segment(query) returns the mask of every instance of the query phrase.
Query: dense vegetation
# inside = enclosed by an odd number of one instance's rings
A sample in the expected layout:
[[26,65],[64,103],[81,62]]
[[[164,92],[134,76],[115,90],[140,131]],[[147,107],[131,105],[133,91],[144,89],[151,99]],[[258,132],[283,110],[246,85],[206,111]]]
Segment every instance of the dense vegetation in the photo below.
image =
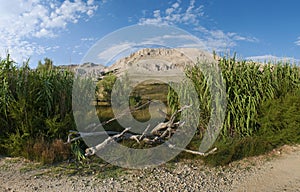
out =
[[74,129],[71,106],[73,74],[67,71],[64,71],[54,67],[51,59],[46,59],[43,65],[40,61],[36,70],[31,70],[28,65],[28,62],[18,69],[8,55],[6,59],[1,60],[0,65],[0,149],[1,153],[17,156],[23,156],[27,158],[51,163],[65,159],[70,155],[70,146],[64,145],[62,139],[65,139],[70,129]]
[[[215,145],[218,149],[216,153],[205,158],[205,162],[215,165],[226,164],[234,160],[247,156],[258,155],[284,144],[300,143],[300,74],[299,67],[288,63],[268,64],[263,65],[252,62],[238,61],[233,58],[221,58],[218,64],[226,86],[227,109],[223,128]],[[37,69],[29,69],[28,62],[18,68],[8,55],[6,59],[0,60],[0,154],[19,156],[48,163],[58,162],[69,158],[75,150],[75,155],[80,150],[77,145],[72,147],[63,143],[69,131],[75,129],[72,111],[72,87],[74,75],[70,72],[53,66],[52,60],[47,59],[38,65]],[[210,116],[212,98],[208,84],[208,80],[199,67],[188,68],[186,73],[194,83],[201,105],[200,125],[197,133],[188,147],[192,149],[197,149],[204,133]],[[101,97],[108,98],[116,78],[110,75],[106,80],[99,83],[97,92],[103,92]],[[168,101],[170,108],[174,110],[180,106],[177,102],[178,94],[188,98],[188,93],[176,94],[169,88]],[[139,103],[143,95],[135,95],[131,105]],[[182,152],[181,156],[189,156]]]
[[[300,71],[299,67],[288,63],[266,64],[258,64],[254,62],[242,61],[238,61],[234,58],[230,59],[223,58],[219,60],[218,65],[221,69],[226,87],[227,109],[224,124],[219,137],[215,145],[218,147],[218,152],[206,158],[205,162],[215,165],[225,164],[243,157],[261,154],[281,145],[289,143],[300,143],[300,116],[298,112],[300,109]],[[201,105],[201,113],[198,139],[194,139],[193,143],[190,147],[195,147],[199,142],[203,133],[206,129],[207,122],[210,117],[212,98],[207,85],[209,77],[204,75],[199,66],[187,70],[187,74],[192,80],[196,87]],[[179,106],[174,100],[174,94],[170,89],[169,99],[171,105]]]

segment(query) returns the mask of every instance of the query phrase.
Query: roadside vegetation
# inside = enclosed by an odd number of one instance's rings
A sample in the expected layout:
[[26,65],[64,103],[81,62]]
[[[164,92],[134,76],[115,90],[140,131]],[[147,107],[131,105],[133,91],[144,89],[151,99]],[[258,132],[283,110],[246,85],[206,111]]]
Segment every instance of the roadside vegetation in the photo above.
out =
[[[263,64],[246,61],[238,61],[234,58],[221,58],[217,64],[221,69],[226,87],[227,109],[223,127],[215,145],[219,149],[213,154],[204,158],[205,162],[212,165],[224,165],[236,160],[249,156],[260,155],[285,144],[291,144],[300,143],[300,116],[298,111],[300,110],[300,67],[289,63]],[[201,106],[201,111],[199,131],[190,146],[192,149],[199,145],[203,134],[206,130],[207,121],[210,117],[212,99],[207,86],[207,80],[198,66],[187,70],[187,74],[193,81],[198,93]],[[171,96],[171,104],[178,105]]]
[[[208,165],[224,165],[244,157],[262,154],[282,145],[300,143],[300,71],[299,67],[290,63],[262,64],[247,61],[239,61],[234,58],[221,58],[218,62],[226,87],[227,108],[222,130],[214,146],[218,148],[216,152],[206,157],[201,157]],[[0,154],[12,156],[22,156],[29,159],[49,164],[64,161],[68,159],[76,159],[81,162],[84,158],[83,151],[85,146],[83,142],[79,141],[69,144],[64,144],[70,130],[76,130],[72,112],[72,87],[74,76],[72,72],[54,66],[50,59],[45,59],[44,63],[40,62],[37,69],[30,69],[28,63],[24,63],[22,67],[17,67],[8,55],[6,59],[1,59],[0,64]],[[200,123],[196,134],[189,145],[189,149],[197,150],[207,128],[207,123],[210,118],[212,98],[207,84],[208,80],[198,66],[186,70],[186,74],[194,82],[200,103]],[[137,106],[149,99],[161,99],[168,107],[169,114],[180,107],[178,103],[178,94],[188,98],[188,93],[177,94],[166,85],[158,84],[140,84],[133,92],[129,102],[131,106]],[[115,76],[111,74],[98,83],[95,93],[100,103],[97,107],[100,120],[108,120],[113,118],[109,100],[112,86],[116,80]],[[134,114],[137,119],[143,121],[150,118],[147,107]],[[199,158],[183,152],[175,159],[188,158]],[[121,130],[117,123],[113,121],[106,129]]]
[[0,63],[0,153],[15,156],[22,156],[29,159],[40,161],[44,163],[53,163],[68,159],[71,153],[70,146],[65,145],[64,142],[70,129],[74,129],[74,122],[72,116],[71,104],[72,90],[73,74],[67,71],[63,71],[54,67],[51,59],[45,59],[44,63],[39,62],[37,69],[30,69],[28,63],[24,63],[22,67],[17,67],[13,60],[8,55],[6,59],[2,59]]

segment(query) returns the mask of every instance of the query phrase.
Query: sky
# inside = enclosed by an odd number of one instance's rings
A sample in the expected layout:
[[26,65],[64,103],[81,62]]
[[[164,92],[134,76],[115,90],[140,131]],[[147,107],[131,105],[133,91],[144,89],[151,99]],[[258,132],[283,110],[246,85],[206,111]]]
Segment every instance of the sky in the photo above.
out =
[[117,31],[122,32],[123,27],[134,26],[166,26],[175,27],[183,30],[200,40],[203,48],[210,52],[214,50],[221,55],[231,54],[236,52],[239,58],[264,61],[269,60],[290,60],[300,62],[300,10],[300,1],[296,0],[242,0],[132,0],[9,0],[0,0],[0,58],[5,58],[7,53],[11,54],[12,58],[20,65],[28,59],[31,67],[36,67],[39,60],[42,60],[47,57],[53,60],[55,65],[79,64],[95,44]]

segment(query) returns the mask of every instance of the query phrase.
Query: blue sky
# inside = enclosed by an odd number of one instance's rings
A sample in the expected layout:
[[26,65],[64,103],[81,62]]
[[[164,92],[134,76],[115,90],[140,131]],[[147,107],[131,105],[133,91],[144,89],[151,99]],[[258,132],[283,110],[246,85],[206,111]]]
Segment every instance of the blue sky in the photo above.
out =
[[111,33],[121,28],[133,25],[144,25],[149,24],[153,25],[176,26],[199,38],[209,51],[214,50],[221,54],[237,52],[241,58],[265,61],[268,58],[273,60],[288,59],[300,60],[300,10],[300,1],[294,0],[254,0],[248,1],[232,0],[117,0],[12,0],[0,2],[0,56],[4,58],[7,50],[18,63],[30,58],[30,66],[35,67],[38,61],[47,57],[52,59],[56,65],[75,63],[80,63],[83,57],[96,42]]

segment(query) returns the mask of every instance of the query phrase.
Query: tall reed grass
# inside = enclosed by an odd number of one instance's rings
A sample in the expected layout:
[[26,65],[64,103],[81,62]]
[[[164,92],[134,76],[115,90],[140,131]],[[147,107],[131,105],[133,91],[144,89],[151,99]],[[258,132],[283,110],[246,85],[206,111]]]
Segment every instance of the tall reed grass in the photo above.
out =
[[[33,141],[37,142],[36,138],[42,138],[51,144],[55,139],[65,139],[69,130],[74,128],[71,105],[73,75],[71,72],[52,67],[52,61],[46,58],[44,64],[40,64],[37,69],[29,69],[28,62],[24,63],[22,67],[17,68],[15,64],[7,54],[7,58],[0,61],[0,146],[1,152],[11,155],[19,155],[26,151],[24,148],[32,147],[30,144],[34,145]],[[25,156],[30,155],[31,154],[25,154]]]
[[[218,65],[221,70],[223,78],[226,84],[226,90],[227,106],[225,121],[221,133],[222,137],[247,136],[252,136],[260,127],[258,120],[262,104],[266,101],[283,97],[288,93],[294,92],[300,88],[300,71],[298,66],[290,64],[291,63],[263,64],[246,61],[238,61],[234,58],[224,58],[219,59]],[[199,128],[200,132],[205,131],[211,112],[212,97],[208,83],[210,76],[205,76],[198,64],[194,67],[186,70],[186,74],[193,82],[198,93],[198,97],[200,102],[200,123]],[[178,95],[183,95],[188,98],[189,93],[187,92],[181,93],[177,95],[171,88],[169,91],[168,102],[172,109],[178,108]],[[178,85],[183,87],[186,85],[184,84]]]

